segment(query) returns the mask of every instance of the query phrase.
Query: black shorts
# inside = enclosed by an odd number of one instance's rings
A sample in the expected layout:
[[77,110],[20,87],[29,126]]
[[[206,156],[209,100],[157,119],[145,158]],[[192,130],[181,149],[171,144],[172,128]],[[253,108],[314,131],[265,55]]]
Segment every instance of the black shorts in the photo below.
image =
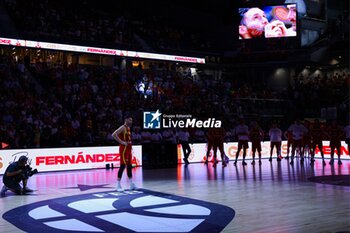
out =
[[272,142],[270,143],[270,147],[272,150],[275,146],[277,149],[280,149],[281,145],[281,142],[279,141],[277,142]]
[[293,145],[292,145],[294,148],[299,147],[303,146],[302,145],[302,140],[293,140]]
[[252,141],[252,151],[256,151],[261,152],[262,148],[261,150],[261,142],[260,141],[256,142],[257,141]]
[[341,141],[330,141],[330,144],[329,144],[331,148],[340,148],[341,146]]
[[244,150],[249,148],[248,143],[248,141],[246,140],[239,140],[238,143],[238,150],[242,149],[243,147]]

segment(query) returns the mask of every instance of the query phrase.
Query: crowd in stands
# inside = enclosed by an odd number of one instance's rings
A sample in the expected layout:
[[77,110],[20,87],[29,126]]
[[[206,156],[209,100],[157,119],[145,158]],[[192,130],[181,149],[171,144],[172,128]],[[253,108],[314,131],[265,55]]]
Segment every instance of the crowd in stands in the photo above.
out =
[[172,25],[171,22],[166,22],[166,19],[160,17],[154,16],[148,16],[148,18],[143,18],[142,21],[134,21],[139,26],[135,28],[135,32],[139,35],[143,37],[152,48],[156,48],[160,51],[174,51],[178,50],[207,51],[212,51],[212,44],[209,39],[202,39],[206,37],[204,37],[199,33],[192,30],[186,30],[178,25]]
[[[21,59],[17,63],[12,57],[4,56],[1,61],[0,76],[1,107],[2,111],[0,120],[1,130],[1,141],[9,143],[11,148],[23,148],[116,145],[111,134],[122,123],[123,115],[131,114],[135,120],[132,127],[134,144],[169,142],[177,143],[176,130],[168,130],[156,131],[143,129],[143,111],[160,109],[165,114],[190,114],[198,119],[215,118],[222,120],[227,133],[227,141],[236,141],[234,130],[238,118],[245,117],[247,122],[258,121],[263,130],[267,132],[273,120],[279,122],[279,126],[283,131],[293,122],[295,115],[291,111],[291,106],[304,109],[312,108],[317,110],[317,115],[304,114],[304,117],[312,117],[327,121],[339,119],[341,125],[346,125],[349,115],[349,91],[349,71],[331,73],[308,81],[307,77],[300,76],[293,79],[286,92],[272,90],[265,86],[242,81],[218,80],[205,76],[194,79],[180,67],[172,63],[153,63],[146,69],[142,66],[131,68],[74,65],[59,61],[50,64],[43,62],[35,62],[25,65]],[[206,131],[199,129],[190,131],[190,140],[194,142],[206,142]],[[272,108],[278,108],[287,114],[280,118],[274,118],[273,113],[262,119],[261,114],[268,114]],[[139,85],[141,81],[148,92],[140,93]],[[258,116],[249,114],[253,111],[260,111]],[[325,103],[333,105],[323,105]]]
[[[53,1],[4,0],[4,5],[23,39],[29,39],[43,41],[55,41],[65,43],[71,43],[106,46],[109,48],[116,48],[130,50],[154,51],[163,52],[168,49],[174,51],[179,49],[184,50],[210,50],[211,46],[211,42],[200,34],[199,32],[183,28],[181,24],[171,23],[171,20],[165,17],[151,13],[145,10],[139,9],[133,4],[133,11],[127,11],[127,4],[124,4],[124,9],[116,3],[105,5],[98,2],[92,3],[84,1],[80,1],[74,2],[65,0],[57,2]],[[140,38],[146,45],[138,40],[135,38]]]
[[137,48],[137,44],[133,36],[132,27],[131,22],[123,16],[121,12],[117,11],[106,11],[106,7],[96,2],[91,4],[84,1],[62,1],[58,2],[54,1],[36,1],[14,0],[5,0],[4,2],[8,13],[14,22],[22,38],[43,41],[53,41],[65,43],[72,43],[92,45],[99,45],[132,50]]

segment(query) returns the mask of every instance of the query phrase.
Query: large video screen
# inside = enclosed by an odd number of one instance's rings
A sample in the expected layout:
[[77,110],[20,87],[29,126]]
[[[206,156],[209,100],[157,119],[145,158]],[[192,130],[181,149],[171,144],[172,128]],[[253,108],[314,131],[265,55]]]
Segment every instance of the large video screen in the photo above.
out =
[[268,6],[256,7],[242,8],[238,8],[238,12],[240,20],[238,24],[239,39],[243,40],[247,39],[270,38],[293,37],[297,37],[297,8],[296,4],[288,4],[284,5]]

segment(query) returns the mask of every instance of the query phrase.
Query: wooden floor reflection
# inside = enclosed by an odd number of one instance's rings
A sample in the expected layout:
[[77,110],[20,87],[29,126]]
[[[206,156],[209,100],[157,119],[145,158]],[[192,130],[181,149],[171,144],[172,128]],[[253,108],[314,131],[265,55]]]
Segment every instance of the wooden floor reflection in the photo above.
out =
[[[302,166],[297,159],[292,167],[286,159],[280,162],[264,160],[262,165],[251,165],[249,160],[247,167],[239,163],[235,167],[231,161],[224,169],[219,162],[216,168],[210,164],[206,165],[201,163],[191,164],[187,166],[181,165],[174,168],[147,170],[140,168],[133,169],[134,181],[138,187],[202,200],[217,203],[228,206],[234,209],[236,213],[235,217],[223,232],[339,232],[350,231],[350,187],[309,182],[308,178],[313,176],[350,175],[350,160],[344,160],[342,165],[331,165],[322,166],[322,161],[318,159],[312,167],[307,159]],[[17,196],[10,194],[0,200],[0,208],[2,213],[19,206],[53,198],[96,192],[113,190],[116,182],[117,169],[111,170],[99,169],[67,172],[43,173],[35,175],[29,180],[30,188],[37,190],[33,195],[23,196]],[[22,232],[1,218],[0,223],[0,232]],[[121,184],[126,188],[128,184],[125,173]],[[84,190],[79,189],[77,185],[86,185]],[[89,188],[89,185],[101,185]]]

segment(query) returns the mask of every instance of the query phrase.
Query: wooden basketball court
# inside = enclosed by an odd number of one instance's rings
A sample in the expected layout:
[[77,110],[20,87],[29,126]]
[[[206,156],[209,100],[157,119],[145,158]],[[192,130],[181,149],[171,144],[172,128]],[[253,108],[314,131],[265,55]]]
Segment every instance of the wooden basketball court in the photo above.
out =
[[[235,211],[235,216],[222,232],[294,232],[343,232],[350,231],[350,187],[336,181],[331,184],[317,183],[309,181],[309,177],[324,176],[350,175],[350,160],[344,160],[342,165],[336,164],[332,166],[328,164],[323,168],[321,160],[316,160],[314,166],[310,166],[307,158],[302,167],[297,158],[292,167],[287,160],[283,160],[279,163],[274,159],[271,163],[264,159],[262,165],[251,165],[249,159],[246,167],[240,161],[235,167],[231,161],[226,168],[222,168],[221,163],[214,167],[210,164],[194,163],[187,166],[179,165],[175,168],[146,170],[140,167],[133,169],[134,183],[140,188],[216,203],[230,207]],[[24,205],[50,199],[103,191],[110,192],[115,190],[116,177],[118,169],[97,169],[63,172],[52,172],[35,174],[29,181],[29,187],[36,190],[32,195],[18,196],[7,192],[5,197],[0,198],[0,207],[2,215],[9,210]],[[2,218],[0,222],[0,232],[6,233],[23,232]],[[123,188],[128,188],[128,183],[125,172],[122,182]]]

